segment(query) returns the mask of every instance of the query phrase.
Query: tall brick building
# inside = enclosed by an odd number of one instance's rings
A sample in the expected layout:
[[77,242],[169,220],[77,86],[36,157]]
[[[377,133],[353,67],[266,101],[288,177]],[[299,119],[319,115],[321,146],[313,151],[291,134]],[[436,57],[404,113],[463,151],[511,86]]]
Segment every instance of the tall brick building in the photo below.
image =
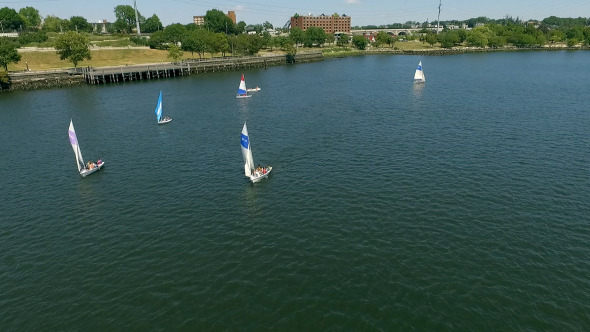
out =
[[307,16],[302,16],[295,14],[291,19],[291,28],[298,27],[305,31],[309,27],[313,26],[321,28],[327,33],[345,33],[349,34],[351,30],[351,17],[344,15],[340,16],[336,14],[329,16],[323,14],[318,16],[312,16],[311,14]]

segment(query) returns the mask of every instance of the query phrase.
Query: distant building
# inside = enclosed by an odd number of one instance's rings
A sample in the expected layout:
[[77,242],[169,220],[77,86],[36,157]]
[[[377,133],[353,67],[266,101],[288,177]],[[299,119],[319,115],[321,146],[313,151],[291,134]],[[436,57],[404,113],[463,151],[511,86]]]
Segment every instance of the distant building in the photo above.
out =
[[204,17],[206,16],[193,16],[193,21],[195,25],[204,25],[205,21],[204,23]]
[[295,14],[291,19],[291,28],[298,27],[305,31],[309,27],[313,26],[321,28],[327,33],[333,34],[336,33],[345,33],[349,34],[351,30],[351,17],[346,15],[340,16],[336,14],[329,16],[323,14],[319,16],[312,16],[310,13],[306,16],[302,16]]
[[227,16],[231,19],[234,24],[236,24],[236,15],[235,11],[228,11]]
[[103,20],[99,20],[95,23],[93,25],[93,32],[98,33],[107,33],[107,26],[111,24],[105,19]]
[[[193,21],[195,25],[204,25],[205,21],[204,20],[205,16],[193,16]],[[235,25],[236,23],[236,16],[235,11],[227,11],[229,12],[225,15],[230,18]]]

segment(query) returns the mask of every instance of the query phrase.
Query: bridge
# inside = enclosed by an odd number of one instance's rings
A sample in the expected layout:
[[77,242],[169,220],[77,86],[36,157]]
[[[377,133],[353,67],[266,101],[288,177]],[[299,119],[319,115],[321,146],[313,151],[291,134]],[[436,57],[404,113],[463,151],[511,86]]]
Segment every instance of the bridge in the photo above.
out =
[[[377,33],[381,31],[392,34],[397,36],[402,35],[408,35],[419,32],[424,28],[415,28],[395,29],[383,28],[381,29],[367,29],[351,30],[352,35],[359,35]],[[436,31],[436,27],[432,28],[430,28],[431,30]]]

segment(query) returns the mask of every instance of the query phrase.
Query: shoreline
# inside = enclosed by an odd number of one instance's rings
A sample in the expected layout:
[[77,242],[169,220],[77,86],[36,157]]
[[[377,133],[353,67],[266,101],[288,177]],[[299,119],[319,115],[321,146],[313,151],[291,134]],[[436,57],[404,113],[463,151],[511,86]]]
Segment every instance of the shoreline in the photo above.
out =
[[219,71],[235,71],[248,68],[267,68],[268,66],[289,65],[300,63],[319,62],[332,58],[341,58],[351,56],[380,55],[422,55],[437,56],[479,53],[550,51],[573,51],[590,50],[590,47],[543,46],[545,47],[522,48],[508,47],[494,49],[484,48],[465,47],[446,49],[441,48],[421,49],[371,48],[367,50],[359,50],[348,48],[311,52],[301,52],[296,54],[294,63],[290,63],[286,55],[233,57],[196,60],[186,60],[176,63],[172,62],[157,64],[127,65],[104,67],[89,67],[49,70],[45,71],[11,72],[7,73],[8,83],[0,83],[0,92],[44,89],[49,88],[58,88],[86,84],[103,84],[146,79],[157,79]]

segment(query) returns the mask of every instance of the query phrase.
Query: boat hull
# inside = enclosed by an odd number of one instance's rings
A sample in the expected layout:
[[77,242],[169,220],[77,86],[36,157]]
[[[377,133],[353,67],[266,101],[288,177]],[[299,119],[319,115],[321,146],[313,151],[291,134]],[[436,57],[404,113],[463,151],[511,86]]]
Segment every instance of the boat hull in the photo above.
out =
[[251,97],[251,95],[236,95],[236,98],[247,98]]
[[269,176],[272,170],[272,166],[268,166],[268,170],[266,173],[257,175],[253,174],[249,177],[252,183],[255,183]]
[[168,123],[172,121],[172,119],[164,119],[162,120],[157,122],[159,125]]
[[93,168],[89,170],[83,169],[81,172],[80,170],[80,175],[83,177],[85,177],[99,170],[103,167],[105,163],[104,162],[100,162],[102,163],[98,164]]

